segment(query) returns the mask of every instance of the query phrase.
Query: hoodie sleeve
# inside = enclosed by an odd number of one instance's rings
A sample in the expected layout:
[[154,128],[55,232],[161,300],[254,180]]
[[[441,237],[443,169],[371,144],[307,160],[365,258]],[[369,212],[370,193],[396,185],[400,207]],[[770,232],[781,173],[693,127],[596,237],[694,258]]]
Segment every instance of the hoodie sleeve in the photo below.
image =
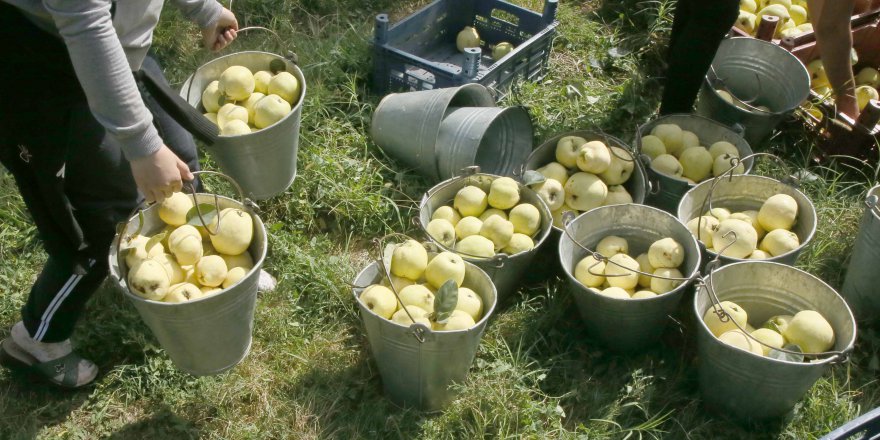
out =
[[223,7],[217,0],[172,0],[172,2],[183,14],[187,18],[198,25],[200,29],[208,28],[215,23],[221,14]]
[[43,0],[44,7],[52,18],[67,47],[75,72],[87,98],[90,109],[99,123],[106,128],[111,138],[119,144],[128,161],[155,153],[162,145],[162,141],[152,122],[153,118],[143,102],[121,44],[112,23],[109,0]]

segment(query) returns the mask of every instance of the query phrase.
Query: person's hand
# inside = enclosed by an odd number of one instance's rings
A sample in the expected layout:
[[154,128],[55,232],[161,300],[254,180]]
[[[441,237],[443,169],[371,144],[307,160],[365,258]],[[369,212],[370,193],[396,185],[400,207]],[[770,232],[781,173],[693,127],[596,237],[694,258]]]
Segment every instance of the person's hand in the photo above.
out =
[[203,41],[205,47],[213,51],[218,51],[224,48],[228,45],[236,38],[239,27],[235,15],[229,10],[224,7],[220,16],[215,24],[210,27],[202,29]]
[[174,193],[181,190],[183,181],[191,181],[195,177],[190,171],[186,163],[179,159],[167,146],[163,145],[159,150],[151,155],[130,161],[132,172],[138,188],[145,197],[147,202],[160,202]]

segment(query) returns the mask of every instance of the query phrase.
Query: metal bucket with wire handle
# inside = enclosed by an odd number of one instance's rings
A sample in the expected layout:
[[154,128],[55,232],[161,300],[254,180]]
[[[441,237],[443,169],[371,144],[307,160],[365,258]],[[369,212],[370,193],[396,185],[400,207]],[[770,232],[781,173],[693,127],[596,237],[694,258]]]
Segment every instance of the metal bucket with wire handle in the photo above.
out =
[[[302,109],[306,94],[306,83],[304,75],[296,63],[297,57],[292,53],[285,57],[271,53],[258,51],[244,51],[221,56],[202,65],[185,81],[179,92],[173,90],[163,81],[147,70],[136,73],[148,91],[175,120],[205,144],[212,157],[223,171],[237,181],[250,199],[264,200],[282,193],[290,187],[296,176],[297,156]],[[288,114],[272,125],[247,134],[230,136],[220,135],[218,127],[204,116],[204,107],[201,102],[203,91],[211,82],[219,79],[222,72],[228,68],[236,65],[245,67],[254,72],[262,70],[278,73],[284,70],[293,75],[299,83],[299,93]],[[280,38],[275,32],[265,28],[253,26],[238,31],[261,30],[270,32],[281,42]]]
[[[798,204],[798,216],[792,230],[798,237],[799,246],[791,251],[763,260],[794,265],[798,257],[811,241],[816,231],[818,219],[815,207],[809,198],[795,187],[796,180],[785,176],[785,182],[762,176],[725,174],[713,179],[700,183],[685,194],[678,207],[677,217],[684,224],[699,216],[705,215],[711,209],[717,207],[728,208],[732,213],[750,210],[759,210],[765,201],[770,197],[777,194],[785,194],[791,196]],[[699,241],[700,248],[704,253],[704,261],[708,262],[718,256],[717,252],[707,249],[703,242]],[[746,260],[725,255],[720,255],[721,265]],[[752,156],[767,156],[779,160],[778,157],[765,153],[756,153]]]
[[[213,204],[219,210],[230,208],[239,208],[253,218],[253,239],[248,250],[254,262],[253,268],[238,282],[217,293],[180,303],[168,303],[148,300],[131,292],[128,286],[128,268],[125,261],[125,254],[119,250],[123,240],[132,235],[140,234],[150,236],[162,231],[167,225],[158,216],[159,204],[154,204],[142,210],[120,226],[109,254],[110,275],[113,282],[133,304],[178,369],[194,375],[214,375],[222,373],[234,367],[246,357],[251,347],[253,324],[259,274],[267,254],[267,235],[264,225],[254,211],[255,205],[245,198],[235,182],[227,177],[238,189],[239,201],[214,194],[194,194],[197,204]],[[216,233],[224,226],[218,217],[217,227],[213,231],[207,226],[208,233]],[[197,175],[224,175],[215,172],[201,171]]]
[[[367,308],[359,298],[367,286],[380,283],[384,278],[390,278],[390,267],[386,267],[382,259],[378,259],[361,271],[354,280],[352,293],[358,305],[372,353],[379,370],[386,396],[394,403],[400,406],[413,406],[425,411],[439,411],[455,397],[451,385],[464,382],[471,366],[487,323],[494,313],[497,297],[495,287],[487,274],[474,264],[465,262],[466,270],[463,285],[471,289],[482,298],[483,306],[483,315],[475,326],[468,329],[453,331],[435,331],[420,323],[414,323],[407,327],[388,320]],[[402,303],[393,284],[389,283],[390,288],[397,298],[398,306]]]
[[[607,347],[616,351],[631,352],[650,346],[658,340],[684,294],[699,275],[701,256],[696,240],[686,227],[673,216],[659,209],[642,205],[612,205],[593,209],[569,221],[561,236],[558,248],[559,257],[582,317],[589,331]],[[684,260],[679,269],[683,276],[679,278],[669,278],[637,271],[641,275],[680,282],[678,286],[669,291],[650,298],[634,299],[619,299],[603,295],[581,283],[575,276],[575,268],[582,259],[590,255],[608,265],[617,263],[608,260],[609,256],[598,254],[595,250],[599,241],[611,235],[622,237],[629,243],[629,255],[638,255],[648,250],[653,242],[670,236],[684,248]]]
[[642,138],[650,134],[655,127],[661,124],[676,124],[683,130],[689,131],[695,134],[705,148],[722,141],[732,144],[739,153],[739,157],[743,158],[744,174],[750,174],[754,163],[751,158],[752,150],[749,144],[740,133],[724,125],[710,119],[701,116],[690,114],[673,114],[659,117],[640,126],[637,131],[635,142],[636,149],[647,173],[651,190],[647,197],[647,204],[657,207],[674,214],[676,209],[684,194],[695,186],[682,178],[677,178],[656,171],[650,166],[651,158],[642,153]]
[[502,176],[480,173],[478,167],[472,167],[465,170],[465,175],[453,178],[440,183],[427,191],[420,202],[418,223],[434,243],[442,249],[459,254],[466,261],[476,265],[489,274],[497,289],[500,303],[515,292],[523,275],[531,269],[531,263],[546,241],[552,227],[552,216],[543,199],[533,190],[523,185],[519,185],[520,195],[520,203],[528,203],[536,206],[541,214],[541,225],[532,238],[534,246],[531,250],[511,255],[499,253],[490,258],[486,258],[468,254],[444,245],[426,232],[435,210],[442,206],[451,206],[458,191],[467,186],[477,186],[488,194],[492,181]]
[[866,206],[854,244],[841,293],[848,303],[859,320],[867,322],[877,322],[880,316],[880,297],[877,293],[877,288],[880,284],[880,273],[877,269],[877,265],[880,260],[880,185],[869,189],[865,202]]
[[[787,50],[764,40],[738,37],[726,39],[721,42],[700,91],[696,110],[697,114],[708,117],[728,126],[741,125],[745,130],[744,137],[755,151],[759,150],[779,123],[790,114],[810,95],[810,76],[803,64]],[[738,98],[726,99],[720,94],[720,90]],[[767,107],[769,111],[759,110],[760,106]]]
[[[762,261],[734,263],[709,271],[694,296],[693,305],[698,347],[700,394],[705,405],[717,413],[739,419],[759,421],[784,417],[831,365],[845,362],[852,351],[856,335],[856,324],[847,303],[831,287],[811,274],[783,264]],[[770,318],[779,315],[793,315],[800,311],[813,310],[821,314],[830,324],[834,332],[835,340],[832,351],[813,355],[803,354],[805,362],[767,357],[725,344],[714,336],[702,318],[713,308],[721,320],[730,320],[729,316],[718,304],[722,301],[733,301],[747,312],[748,323],[753,326],[759,326]],[[736,325],[748,335],[747,331],[734,321]],[[749,336],[754,343],[763,344]]]

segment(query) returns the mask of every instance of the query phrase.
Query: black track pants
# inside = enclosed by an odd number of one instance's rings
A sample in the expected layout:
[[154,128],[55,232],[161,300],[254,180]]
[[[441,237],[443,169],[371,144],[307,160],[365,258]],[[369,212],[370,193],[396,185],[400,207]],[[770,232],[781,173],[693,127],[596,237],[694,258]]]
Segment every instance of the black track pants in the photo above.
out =
[[[13,7],[0,2],[0,59],[5,60],[0,72],[0,134],[0,160],[14,177],[48,254],[48,261],[36,281],[22,310],[22,318],[32,337],[43,342],[57,342],[68,338],[88,299],[108,273],[108,250],[115,233],[115,226],[141,202],[130,168],[119,147],[105,140],[105,130],[92,116],[84,94],[76,78],[65,46],[61,40],[35,27]],[[191,136],[145,95],[145,103],[154,115],[154,123],[166,144],[194,170],[198,169],[196,147]],[[143,68],[161,71],[161,67],[149,57]]]
[[738,16],[739,0],[678,0],[674,13],[674,19],[667,59],[668,67],[660,111],[660,114],[689,113],[693,111],[693,106],[704,77],[709,68],[721,41],[734,24]]

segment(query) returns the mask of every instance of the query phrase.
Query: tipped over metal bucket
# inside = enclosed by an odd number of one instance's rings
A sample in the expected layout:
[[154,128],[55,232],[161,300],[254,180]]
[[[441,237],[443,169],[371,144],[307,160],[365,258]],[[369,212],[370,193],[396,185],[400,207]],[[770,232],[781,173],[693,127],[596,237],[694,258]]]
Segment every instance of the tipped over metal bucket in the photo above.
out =
[[[700,183],[685,194],[678,207],[677,217],[684,225],[692,219],[704,214],[709,208],[708,198],[711,192],[712,207],[726,208],[733,212],[752,210],[759,210],[763,203],[770,197],[777,194],[786,194],[794,198],[798,206],[798,216],[792,231],[798,236],[800,245],[789,252],[763,260],[791,265],[795,264],[798,257],[811,241],[816,231],[818,219],[815,207],[808,197],[796,188],[769,177],[747,175],[738,175],[731,177],[725,176]],[[717,253],[707,249],[701,241],[699,245],[704,253],[704,261],[708,262],[716,257]],[[722,255],[720,259],[721,265],[745,260]],[[714,180],[717,180],[715,187],[712,187]]]
[[861,221],[859,231],[855,238],[854,244],[846,275],[841,292],[859,321],[875,323],[880,319],[880,293],[877,288],[880,284],[880,271],[877,266],[880,261],[880,206],[880,185],[870,188],[865,202],[866,208]]
[[[642,137],[649,135],[656,126],[662,124],[676,124],[683,130],[693,132],[707,149],[714,143],[722,141],[728,142],[735,146],[739,153],[741,158],[746,158],[742,163],[745,169],[744,174],[750,174],[754,161],[749,157],[752,153],[752,149],[743,137],[730,128],[710,119],[700,116],[689,114],[674,114],[660,117],[644,124],[638,128],[635,143],[636,149],[640,154],[642,150],[641,141]],[[647,198],[647,204],[657,207],[674,214],[683,196],[687,191],[695,186],[683,179],[656,172],[650,165],[650,158],[645,155],[641,159],[646,162],[645,168],[650,181],[651,192]]]
[[[710,70],[701,87],[697,104],[697,114],[708,117],[729,126],[739,125],[744,128],[744,137],[757,152],[779,123],[810,95],[810,76],[802,63],[788,51],[777,45],[755,38],[746,37],[724,39],[717,51]],[[751,106],[766,106],[770,112],[746,110],[725,99],[717,92],[717,88],[723,88],[743,100],[753,101]]]
[[611,235],[622,237],[629,243],[629,255],[636,256],[647,251],[651,244],[660,239],[671,237],[684,248],[684,260],[679,269],[684,278],[692,279],[696,276],[701,265],[701,257],[696,240],[685,226],[670,214],[653,207],[641,205],[613,205],[596,208],[580,215],[569,224],[567,230],[560,238],[558,249],[559,257],[582,317],[589,331],[606,346],[616,351],[635,351],[655,343],[660,337],[684,294],[692,286],[690,281],[683,282],[673,290],[650,298],[640,299],[617,299],[600,294],[584,285],[575,278],[575,266],[590,253],[574,242],[594,251],[600,240]]
[[386,154],[427,178],[436,181],[452,176],[440,176],[439,165],[435,148],[443,120],[451,107],[495,107],[495,102],[488,90],[480,84],[467,84],[459,87],[413,92],[390,94],[384,97],[375,110],[371,125],[371,136],[374,141]]
[[[804,362],[795,362],[770,358],[730,346],[717,339],[704,323],[703,317],[714,304],[705,284],[698,289],[693,301],[698,347],[700,393],[706,406],[719,413],[739,419],[758,421],[778,418],[786,415],[832,364],[842,362],[852,350],[856,335],[856,324],[847,304],[832,288],[811,274],[786,265],[761,261],[730,264],[714,271],[711,276],[711,284],[718,300],[734,302],[747,312],[749,324],[758,328],[768,319],[777,315],[792,315],[804,310],[816,310],[830,323],[835,335],[833,350],[841,354]],[[710,282],[707,275],[704,283]]]
[[[482,298],[484,314],[474,327],[465,330],[436,332],[418,323],[407,327],[387,320],[366,308],[359,299],[362,288],[353,289],[354,298],[358,305],[372,353],[380,372],[385,393],[390,400],[399,406],[414,406],[425,411],[433,411],[441,409],[455,397],[449,385],[464,382],[474,358],[482,335],[488,321],[493,316],[497,300],[496,290],[487,274],[471,263],[466,263],[465,279],[462,285],[470,288]],[[384,277],[377,262],[373,262],[357,275],[354,286],[367,286],[379,283]]]

